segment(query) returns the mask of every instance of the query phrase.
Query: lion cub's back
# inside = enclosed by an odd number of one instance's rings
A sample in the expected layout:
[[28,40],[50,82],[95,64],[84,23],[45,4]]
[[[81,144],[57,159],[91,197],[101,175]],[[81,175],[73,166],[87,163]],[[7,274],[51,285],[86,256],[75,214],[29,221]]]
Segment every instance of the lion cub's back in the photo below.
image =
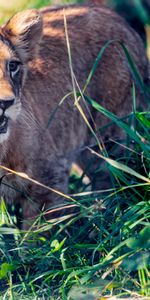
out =
[[[35,95],[38,87],[37,103],[41,110],[49,117],[49,112],[53,110],[62,98],[68,93],[72,91],[72,85],[64,23],[64,13],[66,17],[68,34],[70,44],[73,70],[80,88],[83,88],[90,71],[99,52],[106,42],[110,40],[116,40],[105,51],[99,63],[96,71],[87,88],[86,93],[92,98],[97,101],[109,110],[119,115],[125,115],[131,111],[132,105],[131,91],[133,78],[126,58],[120,46],[117,41],[121,41],[126,45],[134,60],[142,76],[146,79],[148,76],[148,63],[145,50],[142,41],[138,35],[120,16],[108,9],[102,7],[76,6],[75,5],[56,8],[45,8],[41,10],[44,22],[43,31],[43,38],[41,42],[41,48],[40,52],[42,64],[39,66],[39,60],[37,60],[37,70],[39,67],[41,76],[37,71],[33,79],[37,81],[34,85],[36,88]],[[68,137],[71,124],[75,130],[73,140],[81,140],[81,135],[86,135],[85,124],[79,120],[80,118],[75,112],[73,105],[73,101],[66,101],[59,111],[56,115],[56,120],[51,125],[55,131],[59,124],[65,124],[63,116],[67,115],[67,125],[64,125],[66,129],[66,142],[68,145]],[[98,127],[104,125],[108,120],[98,116],[97,123]],[[140,91],[136,101],[140,101]],[[43,106],[49,106],[44,112]],[[36,70],[36,64],[32,63]],[[42,102],[38,101],[41,97]],[[31,91],[33,94],[33,85]],[[43,98],[43,89],[45,96]],[[41,89],[39,87],[41,81]]]
[[[106,49],[98,67],[99,71],[101,68],[101,73],[107,73],[108,78],[110,66],[115,76],[114,80],[119,80],[121,70],[127,73],[128,65],[127,60],[120,46],[117,41],[123,42],[127,47],[140,71],[143,76],[147,76],[147,68],[148,64],[145,50],[141,39],[137,33],[128,25],[124,19],[109,9],[99,6],[80,6],[72,5],[70,6],[52,8],[45,8],[41,10],[44,22],[42,56],[55,64],[55,70],[58,66],[61,74],[67,72],[67,68],[69,77],[70,75],[69,63],[64,21],[64,14],[67,21],[67,28],[70,46],[71,50],[72,62],[75,74],[81,85],[81,88],[84,83],[100,50],[107,41],[114,40],[115,42],[113,43]],[[118,78],[116,78],[116,73],[119,73]]]

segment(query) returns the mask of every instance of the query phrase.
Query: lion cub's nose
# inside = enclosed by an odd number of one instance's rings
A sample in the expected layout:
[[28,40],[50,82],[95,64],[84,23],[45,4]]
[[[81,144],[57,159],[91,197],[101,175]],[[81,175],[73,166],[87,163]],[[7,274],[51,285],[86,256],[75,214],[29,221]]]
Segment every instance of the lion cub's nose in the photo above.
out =
[[10,107],[10,106],[14,104],[14,99],[10,99],[12,100],[0,100],[0,109],[2,109],[4,111]]

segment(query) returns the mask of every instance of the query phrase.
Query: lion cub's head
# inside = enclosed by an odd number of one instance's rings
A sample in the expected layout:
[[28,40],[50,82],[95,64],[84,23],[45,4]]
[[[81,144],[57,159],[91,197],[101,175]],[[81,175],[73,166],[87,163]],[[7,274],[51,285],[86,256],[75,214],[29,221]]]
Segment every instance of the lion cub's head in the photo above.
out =
[[24,82],[27,69],[27,65],[30,60],[35,57],[38,47],[39,42],[42,34],[42,18],[37,10],[28,10],[23,12],[15,14],[0,30],[0,144],[9,137],[10,130],[13,123],[17,118],[20,112],[21,108],[21,104],[20,100],[22,87]]

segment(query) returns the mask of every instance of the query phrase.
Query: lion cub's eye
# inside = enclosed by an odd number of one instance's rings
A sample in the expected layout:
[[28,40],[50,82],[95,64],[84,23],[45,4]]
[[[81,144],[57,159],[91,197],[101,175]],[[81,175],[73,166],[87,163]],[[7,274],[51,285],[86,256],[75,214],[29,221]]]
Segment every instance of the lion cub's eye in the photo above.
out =
[[20,61],[10,61],[8,64],[8,69],[10,73],[11,76],[13,77],[18,73],[20,69],[21,63]]

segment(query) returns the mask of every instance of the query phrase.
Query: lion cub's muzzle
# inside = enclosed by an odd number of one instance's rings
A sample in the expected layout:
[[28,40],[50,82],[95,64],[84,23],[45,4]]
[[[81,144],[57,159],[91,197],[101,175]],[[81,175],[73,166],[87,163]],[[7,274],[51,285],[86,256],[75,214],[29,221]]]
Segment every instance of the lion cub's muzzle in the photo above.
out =
[[9,117],[5,116],[5,112],[9,107],[13,105],[15,100],[13,99],[9,100],[0,100],[0,134],[3,134],[7,132],[8,122],[8,118]]

